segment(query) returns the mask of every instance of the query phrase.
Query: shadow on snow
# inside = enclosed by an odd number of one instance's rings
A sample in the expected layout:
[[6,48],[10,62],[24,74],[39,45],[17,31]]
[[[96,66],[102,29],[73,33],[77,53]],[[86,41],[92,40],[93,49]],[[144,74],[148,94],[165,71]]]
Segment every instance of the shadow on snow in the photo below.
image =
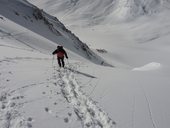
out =
[[70,71],[84,76],[92,78],[98,78],[89,74],[85,73],[72,69],[68,67],[64,67],[69,70],[70,70]]

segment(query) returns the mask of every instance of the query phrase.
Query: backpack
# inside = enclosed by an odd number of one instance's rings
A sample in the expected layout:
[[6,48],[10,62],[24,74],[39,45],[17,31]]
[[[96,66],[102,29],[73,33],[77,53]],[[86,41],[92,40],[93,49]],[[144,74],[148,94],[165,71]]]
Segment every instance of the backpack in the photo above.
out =
[[57,53],[57,57],[62,58],[63,58],[65,53],[63,51],[60,51]]

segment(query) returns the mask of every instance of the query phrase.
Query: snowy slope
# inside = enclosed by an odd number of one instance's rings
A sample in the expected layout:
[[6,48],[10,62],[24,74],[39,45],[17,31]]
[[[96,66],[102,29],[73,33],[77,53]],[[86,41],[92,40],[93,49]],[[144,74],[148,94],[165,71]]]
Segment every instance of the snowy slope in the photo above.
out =
[[[69,127],[72,128],[109,128],[113,127],[120,128],[169,128],[170,124],[170,102],[169,97],[170,88],[169,84],[170,68],[170,62],[169,58],[170,50],[170,23],[169,10],[164,8],[163,4],[159,2],[153,1],[156,5],[147,9],[151,10],[155,9],[160,12],[155,15],[146,15],[139,18],[134,21],[123,22],[115,24],[108,24],[108,23],[85,27],[69,26],[74,20],[71,19],[68,25],[80,39],[87,43],[98,54],[110,63],[115,66],[114,68],[97,65],[89,62],[77,55],[75,51],[68,50],[70,58],[68,62],[66,60],[66,69],[59,69],[56,65],[57,61],[52,59],[51,55],[46,54],[54,47],[53,42],[13,22],[2,15],[0,19],[0,72],[0,127],[5,128],[48,128],[46,127],[54,128],[58,127],[65,128]],[[107,21],[117,20],[117,17],[113,17],[111,12]],[[84,20],[83,16],[74,24],[82,24]],[[42,4],[46,1],[36,1],[38,6],[49,4]],[[42,42],[42,46],[35,43],[35,39],[38,42]],[[104,0],[101,5],[96,7],[103,8]],[[89,3],[84,1],[88,9]],[[26,43],[29,40],[31,47]],[[86,24],[91,24],[87,19]],[[20,34],[22,31],[28,34]],[[95,0],[90,5],[94,2],[98,3],[99,1]],[[65,19],[65,24],[69,21]],[[79,1],[74,5],[75,8]],[[114,5],[118,3],[113,1]],[[146,4],[150,6],[155,4]],[[53,12],[57,15],[59,12]],[[91,15],[86,18],[90,19]],[[54,5],[53,0],[50,1]],[[47,5],[45,9],[49,9]],[[168,3],[165,8],[168,8]]]
[[[103,127],[110,128],[116,124],[101,107],[81,90],[78,82],[76,79],[76,73],[80,74],[83,76],[91,78],[96,78],[92,76],[82,72],[76,71],[78,66],[82,62],[87,62],[79,56],[69,52],[70,59],[67,63],[67,68],[59,70],[57,66],[56,58],[52,60],[52,56],[48,54],[45,48],[50,48],[54,45],[41,36],[12,22],[8,19],[2,16],[1,22],[0,43],[0,102],[0,127],[5,128],[29,128],[33,127],[37,128],[56,127],[56,126],[61,127],[92,127],[90,128],[99,127]],[[23,31],[29,35],[30,37],[19,34],[19,39],[17,35],[13,35],[5,31],[7,30],[12,29],[16,30],[13,28],[17,28],[18,32]],[[42,45],[35,45],[27,42],[29,38],[29,42],[34,42],[36,38],[37,42],[43,41]],[[8,23],[8,26],[5,25]]]
[[[170,89],[169,84],[170,63],[169,58],[170,50],[170,46],[169,42],[170,38],[170,24],[169,11],[164,11],[155,16],[150,16],[142,17],[136,21],[109,25],[111,24],[92,26],[94,27],[81,28],[75,27],[74,31],[83,41],[87,42],[91,47],[95,49],[109,62],[114,64],[116,68],[112,69],[108,68],[100,68],[100,71],[97,66],[93,66],[93,72],[97,78],[97,80],[93,80],[88,87],[91,85],[93,89],[92,91],[87,89],[90,94],[91,94],[92,98],[99,102],[100,105],[110,114],[111,114],[111,118],[115,120],[117,124],[117,127],[124,128],[124,127],[131,128],[159,128],[157,127],[165,128],[169,128],[169,116],[170,112],[169,108],[170,106],[169,93]],[[88,68],[83,68],[84,72],[91,69],[91,65],[89,65]],[[88,33],[85,35],[82,33]]]
[[[165,128],[169,128],[169,116],[170,112],[169,109],[170,105],[169,94],[170,89],[169,86],[170,60],[169,62],[170,47],[169,43],[170,35],[169,1],[150,0],[148,1],[138,0],[130,1],[122,0],[112,1],[112,5],[107,1],[103,1],[101,2],[97,0],[89,2],[85,2],[82,8],[79,3],[84,1],[78,1],[74,6],[65,2],[65,5],[57,11],[54,10],[59,9],[52,6],[63,4],[64,5],[64,1],[59,1],[57,2],[52,0],[48,2],[38,1],[37,6],[44,8],[52,14],[57,16],[85,42],[87,42],[90,47],[99,51],[101,56],[102,56],[108,61],[117,67],[113,69],[107,68],[103,68],[88,64],[83,64],[88,66],[86,67],[80,66],[80,70],[83,72],[91,72],[98,79],[85,79],[78,76],[82,84],[87,86],[82,88],[96,101],[100,104],[105,111],[109,113],[110,117],[115,120],[118,128],[159,128],[157,127]],[[108,2],[111,6],[108,12],[101,16],[102,20],[98,17],[92,20],[92,17],[97,14],[102,14],[107,6],[102,3]],[[88,13],[89,8],[92,8],[89,15],[82,15]],[[93,3],[100,3],[96,8]],[[124,20],[124,22],[116,23],[113,21],[120,21]],[[95,22],[98,18],[100,22]],[[87,7],[84,11],[83,7]],[[95,11],[99,6],[99,10]],[[87,27],[79,27],[84,25]],[[31,1],[35,4],[37,2]],[[131,22],[129,20],[136,20]]]
[[[71,60],[70,63],[67,63],[67,69],[60,69],[60,72],[58,69],[56,60],[52,60],[50,56],[30,49],[26,46],[23,46],[19,41],[12,38],[3,36],[0,40],[0,52],[1,56],[0,61],[0,128],[29,128],[33,127],[37,128],[58,127],[88,127],[92,128],[97,127],[103,127],[110,128],[116,123],[111,120],[107,113],[102,110],[95,102],[80,90],[80,86],[76,79],[76,73],[74,73],[80,63],[80,61]],[[80,72],[76,72],[78,73],[92,78],[92,76]]]
[[[72,33],[67,29],[65,27],[56,17],[53,17],[47,14],[42,10],[41,10],[36,7],[25,1],[21,1],[15,0],[16,1],[11,0],[7,1],[5,0],[1,0],[0,9],[1,15],[22,26],[28,29],[33,32],[38,34],[43,37],[46,38],[52,42],[57,45],[62,45],[66,48],[86,58],[95,63],[101,64],[102,62],[104,65],[108,65],[107,63],[105,64],[104,60],[91,51],[86,44],[82,42]],[[26,43],[28,44],[36,49],[36,47],[42,47],[50,53],[55,50],[55,48],[51,49],[46,49],[46,47],[42,45],[40,46],[38,42],[30,42]],[[14,27],[12,31],[11,29],[13,28],[9,28],[9,30],[5,30],[9,33],[17,31]],[[21,31],[16,34],[21,33],[23,34],[25,32]],[[4,22],[5,25],[8,26],[8,23]],[[27,38],[30,38],[26,33],[24,36],[28,36]],[[44,43],[42,40],[42,43],[46,44],[47,42]]]
[[[51,30],[48,25],[44,25],[43,21],[35,19],[41,15],[35,15],[32,18],[30,13],[34,7],[26,2],[24,1],[2,1],[1,5],[0,26],[0,89],[0,127],[5,128],[27,128],[34,127],[38,128],[55,127],[57,126],[62,127],[104,127],[109,128],[116,124],[108,115],[105,111],[100,108],[92,99],[85,95],[83,91],[80,91],[80,87],[76,80],[73,73],[75,70],[72,65],[77,66],[80,62],[89,62],[78,55],[83,56],[93,62],[100,64],[103,60],[89,49],[87,49],[86,45],[79,42],[75,47],[74,43],[78,39],[73,35],[61,30],[64,26],[58,21],[57,30],[56,28]],[[51,52],[55,49],[56,45],[53,39],[57,40],[56,44],[64,45],[67,49],[70,59],[67,63],[68,69],[58,72],[56,65],[56,58],[52,59]],[[77,72],[90,77],[90,75],[84,73]],[[75,38],[73,43],[68,41]],[[73,94],[79,95],[74,98]],[[86,55],[82,52],[87,51]],[[72,102],[67,101],[67,99],[71,100]],[[76,89],[72,87],[76,85]],[[82,45],[83,50],[80,50]],[[89,59],[90,55],[92,59]],[[50,16],[44,13],[45,15]]]

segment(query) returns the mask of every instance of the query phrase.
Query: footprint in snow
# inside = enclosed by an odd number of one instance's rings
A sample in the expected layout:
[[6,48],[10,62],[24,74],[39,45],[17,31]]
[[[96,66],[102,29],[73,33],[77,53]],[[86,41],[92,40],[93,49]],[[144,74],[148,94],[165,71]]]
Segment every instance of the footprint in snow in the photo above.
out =
[[72,113],[67,113],[69,114],[67,115],[71,117],[72,115]]
[[33,127],[31,123],[28,122],[27,125],[28,128],[32,128]]
[[2,103],[1,109],[5,109],[7,107],[3,104]]
[[46,107],[45,110],[47,112],[49,112],[49,108]]
[[51,114],[52,113],[51,109],[50,111],[48,107],[45,107],[45,110],[46,112]]
[[32,116],[31,118],[30,116],[27,120],[27,121],[32,122],[33,120]]
[[7,73],[12,74],[14,74],[10,71]]
[[54,105],[57,105],[57,102],[55,102]]
[[58,92],[55,94],[59,95],[62,93]]
[[12,108],[17,105],[16,104],[15,101],[14,103],[13,101],[10,105],[11,109]]
[[57,83],[56,82],[52,84],[56,85],[54,86],[57,86]]
[[15,96],[17,97],[13,97],[12,100],[19,100],[24,98],[24,96]]
[[69,120],[67,116],[65,119],[64,117],[64,122],[67,123],[69,122]]
[[6,82],[9,82],[11,80],[7,79]]

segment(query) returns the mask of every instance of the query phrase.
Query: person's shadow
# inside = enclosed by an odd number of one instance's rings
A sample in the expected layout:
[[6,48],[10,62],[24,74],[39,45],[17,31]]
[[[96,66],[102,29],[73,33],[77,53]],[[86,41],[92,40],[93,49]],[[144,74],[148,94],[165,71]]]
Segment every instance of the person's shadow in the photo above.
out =
[[67,69],[71,71],[72,72],[74,72],[81,75],[92,78],[98,78],[89,74],[85,73],[72,69],[68,67],[64,67]]

